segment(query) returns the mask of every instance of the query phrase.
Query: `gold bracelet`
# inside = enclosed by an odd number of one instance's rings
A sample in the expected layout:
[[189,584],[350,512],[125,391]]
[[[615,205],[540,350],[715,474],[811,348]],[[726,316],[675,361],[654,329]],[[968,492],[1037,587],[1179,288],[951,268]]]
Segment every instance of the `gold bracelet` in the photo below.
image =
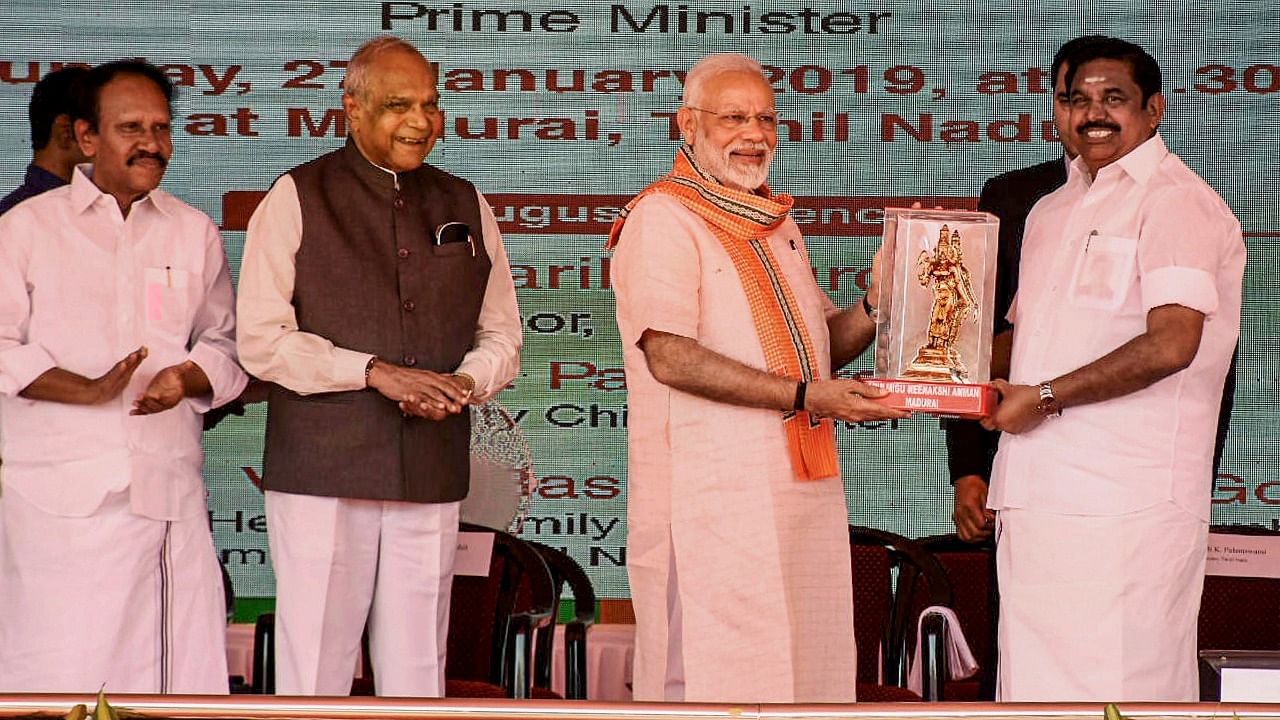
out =
[[465,380],[467,385],[467,392],[474,392],[476,384],[475,379],[467,373],[453,372],[451,375]]

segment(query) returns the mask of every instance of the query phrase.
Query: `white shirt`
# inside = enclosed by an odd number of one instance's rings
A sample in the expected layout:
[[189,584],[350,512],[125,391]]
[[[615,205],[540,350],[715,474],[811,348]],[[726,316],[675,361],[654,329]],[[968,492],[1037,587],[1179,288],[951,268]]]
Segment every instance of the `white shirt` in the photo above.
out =
[[1024,434],[1002,434],[988,505],[994,509],[1021,508],[1082,515],[1112,515],[1136,511],[1168,500],[1203,519],[1209,518],[1214,438],[1224,379],[1238,338],[1245,250],[1239,222],[1221,198],[1165,146],[1158,134],[1117,161],[1100,169],[1092,181],[1082,159],[1072,163],[1067,184],[1038,202],[1030,214],[1021,255],[1020,286],[1009,316],[1015,327],[1010,381],[1034,386],[1092,362],[1146,331],[1147,312],[1172,303],[1204,313],[1205,323],[1197,355],[1190,366],[1139,391],[1107,401],[1073,407]]
[[[239,346],[242,363],[252,374],[264,380],[276,382],[300,394],[357,390],[366,387],[364,370],[372,354],[338,347],[322,336],[299,330],[292,299],[296,274],[295,257],[302,239],[301,210],[293,177],[285,173],[275,183],[249,221],[239,283]],[[473,395],[480,402],[500,392],[518,374],[522,329],[510,267],[495,217],[487,201],[478,192],[484,245],[492,264],[472,346],[455,371],[470,375],[476,383]]]
[[[46,512],[69,516],[87,516],[97,509],[108,493],[129,488],[133,512],[157,519],[176,519],[206,512],[200,413],[237,397],[248,380],[236,362],[232,287],[220,235],[206,215],[159,189],[134,203],[126,219],[113,197],[100,191],[91,181],[92,165],[78,166],[70,184],[35,197],[0,218],[0,411],[5,429],[2,448],[4,492],[16,491]],[[150,352],[120,396],[95,407],[29,400],[17,394],[54,366],[94,379],[142,345]],[[160,369],[191,359],[206,373],[213,389],[212,397],[188,398],[167,411],[147,416],[129,416],[133,403]]]

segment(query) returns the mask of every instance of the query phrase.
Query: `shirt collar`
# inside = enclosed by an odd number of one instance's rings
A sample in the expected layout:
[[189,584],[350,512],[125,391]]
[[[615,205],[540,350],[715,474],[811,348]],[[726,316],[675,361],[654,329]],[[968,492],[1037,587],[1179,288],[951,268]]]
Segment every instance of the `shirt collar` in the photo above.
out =
[[357,147],[355,138],[348,135],[346,144],[342,148],[343,155],[346,155],[348,166],[355,170],[356,176],[381,192],[389,194],[399,189],[399,181],[401,174],[385,168],[371,160]]
[[[71,198],[73,212],[82,213],[95,204],[105,200],[113,206],[118,206],[114,197],[102,191],[92,180],[94,168],[92,163],[84,163],[76,166],[71,179]],[[166,215],[172,214],[167,205],[169,198],[163,193],[153,190],[134,202],[133,210],[143,205],[149,205]]]
[[23,183],[40,193],[68,184],[66,180],[32,162],[27,168]]
[[1122,170],[1140,184],[1146,184],[1156,172],[1159,166],[1169,152],[1158,132],[1152,137],[1124,156],[1118,159],[1114,164],[1119,166]]
[[[1158,131],[1150,138],[1128,153],[1109,165],[1100,169],[1098,175],[1123,172],[1140,184],[1146,184],[1155,173],[1169,152]],[[1078,156],[1071,164],[1070,174],[1081,173],[1087,179],[1088,169],[1085,165],[1083,159]]]

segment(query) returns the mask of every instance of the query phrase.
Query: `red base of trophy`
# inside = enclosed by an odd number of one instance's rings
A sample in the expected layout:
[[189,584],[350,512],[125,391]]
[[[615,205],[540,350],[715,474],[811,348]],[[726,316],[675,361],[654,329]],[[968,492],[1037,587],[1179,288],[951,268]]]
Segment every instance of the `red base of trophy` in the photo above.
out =
[[890,394],[875,401],[900,409],[939,415],[972,418],[985,417],[993,411],[997,403],[997,394],[994,388],[988,385],[877,378],[863,378],[864,382],[887,390]]

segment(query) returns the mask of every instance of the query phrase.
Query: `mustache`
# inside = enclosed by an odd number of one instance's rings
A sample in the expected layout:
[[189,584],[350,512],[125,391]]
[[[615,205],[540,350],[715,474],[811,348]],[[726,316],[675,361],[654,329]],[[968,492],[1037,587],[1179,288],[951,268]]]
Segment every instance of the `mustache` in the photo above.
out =
[[146,151],[138,151],[129,157],[126,164],[130,166],[134,165],[137,161],[145,159],[152,159],[158,162],[162,169],[167,168],[168,161],[160,154]]
[[1119,132],[1121,128],[1116,124],[1103,121],[1089,121],[1077,127],[1077,133],[1084,133],[1092,129],[1101,129]]
[[756,150],[768,152],[769,148],[767,144],[762,142],[741,141],[725,149],[726,154],[746,150]]

